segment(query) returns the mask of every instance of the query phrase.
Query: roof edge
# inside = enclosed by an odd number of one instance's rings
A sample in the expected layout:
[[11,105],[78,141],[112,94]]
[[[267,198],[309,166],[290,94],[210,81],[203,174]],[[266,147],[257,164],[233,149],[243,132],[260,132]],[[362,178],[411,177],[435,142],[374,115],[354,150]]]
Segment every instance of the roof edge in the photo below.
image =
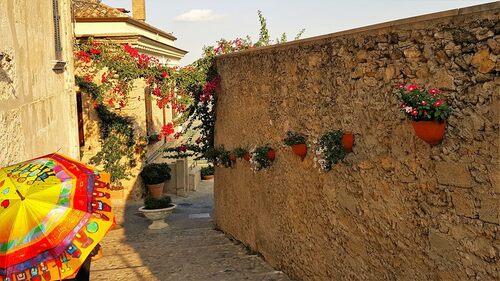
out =
[[170,33],[164,31],[151,25],[141,21],[136,20],[130,17],[109,17],[105,18],[89,17],[75,17],[75,21],[78,22],[125,22],[144,29],[158,34],[167,38],[174,41],[178,39],[175,36]]

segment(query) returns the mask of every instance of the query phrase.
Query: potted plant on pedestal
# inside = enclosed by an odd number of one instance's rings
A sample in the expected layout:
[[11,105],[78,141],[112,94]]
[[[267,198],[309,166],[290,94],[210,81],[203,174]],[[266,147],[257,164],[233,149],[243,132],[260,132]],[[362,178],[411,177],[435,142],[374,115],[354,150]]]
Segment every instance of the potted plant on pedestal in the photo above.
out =
[[203,180],[210,180],[214,178],[214,166],[210,165],[209,166],[201,168],[201,176]]
[[303,161],[307,153],[306,137],[304,135],[288,131],[286,136],[283,141],[286,145],[291,146],[293,153],[299,156]]
[[165,182],[171,178],[170,169],[167,163],[152,163],[146,165],[143,169],[140,174],[152,198],[160,199],[162,195]]
[[144,201],[144,206],[139,208],[139,211],[143,213],[145,217],[151,220],[152,224],[147,228],[152,229],[162,229],[169,226],[164,220],[173,212],[177,205],[172,203],[170,196],[163,196],[165,197],[156,198],[150,197],[146,197]]
[[401,105],[401,110],[411,122],[417,136],[421,139],[432,145],[435,145],[440,143],[444,137],[445,132],[446,120],[449,116],[451,109],[445,101],[439,97],[440,90],[433,88],[429,90],[420,87],[416,84],[405,85],[400,83],[399,88],[401,94],[401,98],[403,102]]

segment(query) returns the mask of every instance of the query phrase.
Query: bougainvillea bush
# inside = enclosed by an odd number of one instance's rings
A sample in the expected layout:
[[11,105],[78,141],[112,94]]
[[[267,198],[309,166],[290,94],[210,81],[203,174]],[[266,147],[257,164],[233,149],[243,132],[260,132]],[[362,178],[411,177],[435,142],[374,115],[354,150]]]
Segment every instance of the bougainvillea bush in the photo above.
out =
[[447,103],[440,97],[440,90],[436,88],[426,89],[422,88],[416,84],[412,84],[408,85],[400,84],[399,89],[403,103],[401,105],[401,111],[405,114],[407,118],[413,121],[436,121],[440,122],[446,120],[449,116],[451,110]]
[[[225,152],[214,148],[214,128],[216,117],[216,106],[217,98],[216,93],[221,81],[214,63],[214,58],[219,55],[235,52],[255,47],[273,44],[269,37],[265,19],[259,11],[261,27],[259,40],[254,44],[249,37],[232,40],[219,40],[215,46],[206,47],[201,58],[186,67],[170,67],[161,64],[153,57],[139,53],[133,46],[126,44],[118,44],[107,41],[96,41],[91,38],[87,41],[75,43],[75,60],[77,84],[92,98],[95,108],[100,107],[104,111],[116,113],[113,117],[118,120],[112,124],[124,123],[117,119],[127,118],[121,114],[120,109],[126,107],[135,79],[143,79],[146,83],[148,92],[159,108],[170,108],[174,110],[176,118],[172,123],[165,124],[160,132],[147,136],[140,136],[133,132],[133,144],[129,140],[130,136],[128,132],[118,139],[124,139],[123,144],[138,145],[140,139],[153,142],[156,138],[171,141],[172,147],[165,149],[165,156],[173,158],[188,157],[203,158],[219,162],[227,156]],[[117,153],[112,158],[114,162],[110,164],[105,153],[95,159],[97,165],[102,164],[108,172],[120,174],[121,171],[127,171],[124,163],[134,162],[128,150],[107,151],[111,153]],[[173,129],[181,124],[184,129],[180,132]],[[101,138],[102,146],[108,147],[106,139]],[[282,43],[287,36],[282,36],[282,40],[276,40],[276,43]],[[101,120],[101,129],[106,126]],[[226,161],[222,161],[222,165],[227,165]],[[120,133],[120,128],[113,131]],[[300,37],[302,30],[296,38]]]

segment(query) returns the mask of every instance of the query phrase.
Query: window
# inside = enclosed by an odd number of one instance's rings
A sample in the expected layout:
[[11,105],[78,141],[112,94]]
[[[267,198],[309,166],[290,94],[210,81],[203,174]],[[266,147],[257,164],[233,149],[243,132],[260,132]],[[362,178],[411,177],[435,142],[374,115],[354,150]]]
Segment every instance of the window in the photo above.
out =
[[54,33],[55,59],[55,63],[53,67],[53,70],[58,71],[64,71],[64,69],[66,64],[67,63],[62,60],[62,48],[60,30],[60,25],[59,4],[59,0],[52,0],[53,15]]

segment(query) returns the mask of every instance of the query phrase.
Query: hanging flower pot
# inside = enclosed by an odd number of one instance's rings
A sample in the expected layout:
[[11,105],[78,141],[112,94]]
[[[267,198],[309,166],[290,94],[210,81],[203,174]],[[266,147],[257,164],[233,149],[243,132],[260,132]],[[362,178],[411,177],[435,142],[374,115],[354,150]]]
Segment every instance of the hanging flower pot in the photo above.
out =
[[244,160],[249,161],[250,161],[251,157],[250,153],[248,151],[243,157]]
[[417,136],[418,137],[428,143],[432,145],[437,145],[443,140],[445,132],[446,122],[428,121],[412,121],[411,123]]
[[444,137],[447,117],[449,117],[451,110],[450,106],[441,98],[439,96],[440,90],[435,88],[427,90],[415,84],[406,85],[400,84],[399,88],[403,102],[401,105],[401,110],[410,120],[415,132],[418,137],[431,145],[436,145],[440,143]]
[[271,162],[275,160],[276,154],[274,149],[269,149],[266,154],[267,157]]
[[293,132],[292,131],[288,131],[286,136],[283,140],[284,144],[292,147],[292,149],[293,153],[301,157],[303,161],[307,153],[306,136],[302,134]]
[[229,156],[229,158],[232,162],[236,162],[237,158],[235,154],[233,153],[232,152]]
[[301,158],[303,161],[306,156],[307,152],[307,145],[305,144],[295,144],[291,146],[292,148],[293,153],[301,157]]
[[345,132],[342,137],[342,143],[343,147],[346,152],[352,152],[352,148],[354,143],[354,136],[353,134],[349,132]]
[[257,147],[255,148],[250,151],[251,158],[250,162],[252,166],[252,170],[257,171],[271,167],[276,156],[275,150],[270,147],[266,145],[267,146],[263,146]]

